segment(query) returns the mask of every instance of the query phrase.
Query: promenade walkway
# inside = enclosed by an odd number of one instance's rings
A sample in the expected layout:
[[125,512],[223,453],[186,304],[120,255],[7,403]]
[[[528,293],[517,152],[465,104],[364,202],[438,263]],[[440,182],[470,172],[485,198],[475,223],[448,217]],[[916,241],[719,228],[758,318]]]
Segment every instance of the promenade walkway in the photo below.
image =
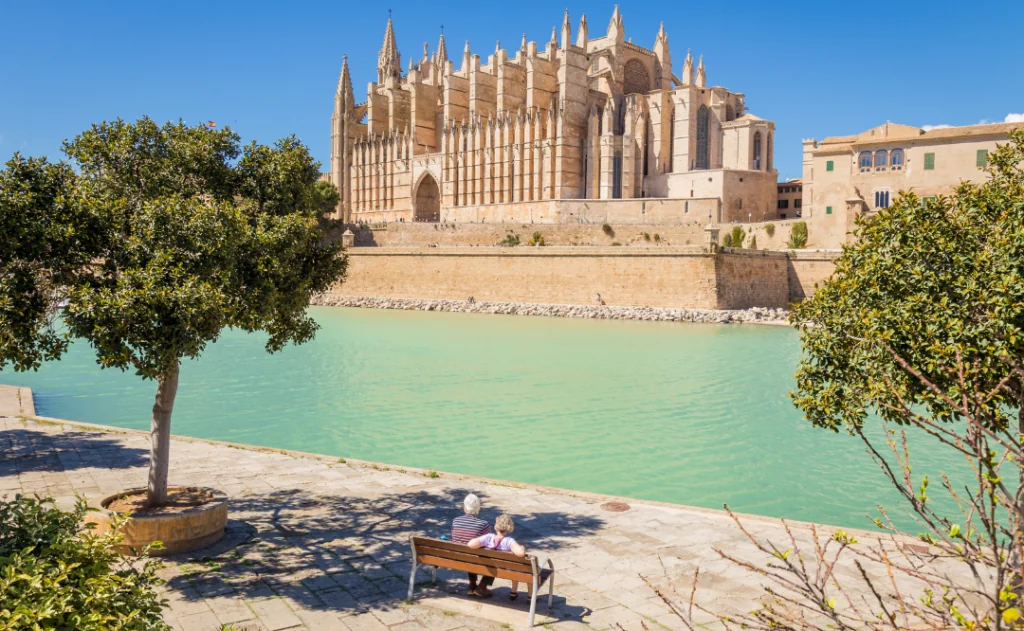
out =
[[[538,625],[561,631],[584,629],[680,629],[684,626],[641,577],[685,600],[696,566],[700,565],[699,601],[723,612],[750,611],[761,594],[759,578],[719,558],[714,548],[763,562],[725,513],[634,501],[626,512],[612,512],[601,507],[610,498],[427,472],[175,438],[172,443],[171,484],[213,486],[231,496],[229,531],[224,542],[194,555],[171,559],[164,569],[167,621],[176,629],[335,629],[355,631],[489,630],[525,626],[528,598],[509,603],[507,582],[498,582],[494,599],[483,601],[464,597],[465,575],[439,570],[439,584],[432,588],[424,570],[414,603],[403,603],[409,577],[409,534],[442,535],[458,512],[464,495],[472,491],[484,499],[483,517],[491,521],[502,511],[516,518],[516,536],[533,554],[552,557],[558,570],[553,610],[538,603]],[[55,497],[64,505],[73,505],[75,493],[95,499],[146,483],[149,437],[140,432],[102,431],[95,427],[0,416],[0,496],[26,492]],[[780,541],[785,536],[778,522],[757,517],[744,521],[751,531]],[[839,570],[851,576],[853,567]]]

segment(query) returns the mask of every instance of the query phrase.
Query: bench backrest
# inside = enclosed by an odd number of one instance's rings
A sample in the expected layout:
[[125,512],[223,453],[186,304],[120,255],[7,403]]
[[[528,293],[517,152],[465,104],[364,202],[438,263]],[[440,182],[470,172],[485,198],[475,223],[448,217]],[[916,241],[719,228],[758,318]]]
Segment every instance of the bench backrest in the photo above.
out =
[[475,574],[534,584],[538,575],[538,566],[535,558],[531,556],[519,557],[511,553],[484,549],[474,549],[462,544],[422,537],[412,537],[411,542],[416,563],[448,568]]

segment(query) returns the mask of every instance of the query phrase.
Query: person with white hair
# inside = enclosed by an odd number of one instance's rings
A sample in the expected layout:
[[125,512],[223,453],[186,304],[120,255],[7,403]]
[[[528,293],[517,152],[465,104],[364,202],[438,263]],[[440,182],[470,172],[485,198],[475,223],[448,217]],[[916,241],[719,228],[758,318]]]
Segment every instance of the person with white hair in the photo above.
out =
[[[479,497],[471,493],[465,497],[463,505],[464,509],[464,514],[457,517],[452,521],[451,537],[452,541],[464,545],[477,538],[492,532],[491,526],[484,520],[478,517],[481,507],[481,501]],[[478,574],[468,573],[469,586],[468,594],[488,599],[492,594],[488,588],[494,582],[494,577],[487,576],[479,577],[478,585]]]

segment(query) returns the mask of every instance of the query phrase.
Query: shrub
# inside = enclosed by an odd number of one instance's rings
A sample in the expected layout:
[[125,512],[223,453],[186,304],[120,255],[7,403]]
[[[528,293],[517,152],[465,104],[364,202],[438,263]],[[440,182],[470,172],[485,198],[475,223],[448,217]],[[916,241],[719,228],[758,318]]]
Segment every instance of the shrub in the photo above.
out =
[[742,248],[745,235],[745,231],[739,226],[734,226],[731,232],[727,232],[722,239],[722,246],[727,247]]
[[613,246],[621,246],[622,244],[618,241],[614,241],[610,244]]
[[543,235],[538,231],[533,233],[533,234],[528,242],[528,245],[533,246],[546,246]]
[[756,235],[752,235],[751,238],[750,243],[748,247],[752,250],[757,250]]
[[510,233],[506,235],[505,239],[499,242],[498,245],[502,246],[511,247],[518,246],[520,243],[520,238],[518,234]]
[[653,236],[653,238],[656,243],[661,241],[661,237],[660,234],[656,233]]
[[651,241],[651,236],[649,233],[645,232],[643,232],[642,235],[643,239],[648,242]]
[[614,231],[610,225],[606,223],[605,222],[602,226],[602,230],[606,235],[610,237],[614,237],[615,234]]
[[807,224],[803,221],[800,221],[793,224],[792,229],[787,246],[791,249],[798,249],[806,247],[808,236]]
[[765,226],[765,230],[767,234],[769,237],[773,237],[775,233],[775,225],[772,223],[770,223]]
[[124,538],[115,532],[96,535],[83,524],[83,518],[89,510],[85,499],[79,499],[72,512],[58,509],[52,499],[27,498],[19,494],[11,501],[0,502],[0,628],[13,630],[32,629],[120,630],[169,629],[161,617],[161,604],[152,588],[159,581],[154,574],[160,565],[144,555],[139,559],[130,560],[113,550]]

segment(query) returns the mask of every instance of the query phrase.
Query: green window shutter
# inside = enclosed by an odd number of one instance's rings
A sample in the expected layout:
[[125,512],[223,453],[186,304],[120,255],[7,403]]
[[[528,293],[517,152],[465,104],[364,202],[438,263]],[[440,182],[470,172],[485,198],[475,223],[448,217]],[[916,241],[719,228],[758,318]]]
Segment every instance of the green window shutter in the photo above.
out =
[[826,209],[826,214],[832,214],[833,210],[833,207],[831,206],[827,206]]
[[924,153],[924,170],[934,170],[935,162],[935,153]]
[[984,149],[979,149],[981,150],[977,150],[977,154],[976,163],[977,167],[981,168],[986,166],[987,162],[987,157],[988,151]]
[[826,171],[831,172],[834,170],[834,161],[830,160],[826,162]]

